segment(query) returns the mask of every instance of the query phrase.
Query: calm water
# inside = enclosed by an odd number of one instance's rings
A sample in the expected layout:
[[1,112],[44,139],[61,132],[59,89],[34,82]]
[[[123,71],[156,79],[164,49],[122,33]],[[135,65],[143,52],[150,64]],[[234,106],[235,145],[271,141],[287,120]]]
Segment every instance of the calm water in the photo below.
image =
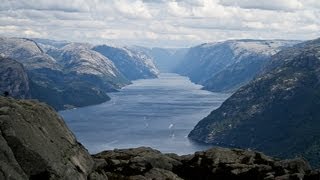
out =
[[69,127],[74,132],[78,139],[91,153],[96,153],[108,149],[147,146],[155,148],[163,152],[171,152],[179,154],[187,154],[206,149],[209,147],[191,142],[187,137],[188,134],[196,124],[200,120],[206,116],[214,109],[220,106],[223,101],[230,95],[226,94],[214,93],[208,91],[200,90],[201,86],[191,83],[188,78],[174,74],[165,73],[160,75],[159,79],[135,80],[132,85],[127,86],[119,92],[110,94],[112,100],[102,104],[59,112],[65,119]]

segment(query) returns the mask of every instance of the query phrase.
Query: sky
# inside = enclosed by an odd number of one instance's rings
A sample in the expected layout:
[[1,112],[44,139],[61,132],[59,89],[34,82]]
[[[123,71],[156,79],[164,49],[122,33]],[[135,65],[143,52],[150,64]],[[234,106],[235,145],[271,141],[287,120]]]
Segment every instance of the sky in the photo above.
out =
[[0,36],[36,38],[41,38],[79,42],[86,42],[97,44],[136,45],[151,47],[188,47],[202,43],[220,41],[230,39],[285,39],[306,40],[320,37],[320,0],[0,0]]

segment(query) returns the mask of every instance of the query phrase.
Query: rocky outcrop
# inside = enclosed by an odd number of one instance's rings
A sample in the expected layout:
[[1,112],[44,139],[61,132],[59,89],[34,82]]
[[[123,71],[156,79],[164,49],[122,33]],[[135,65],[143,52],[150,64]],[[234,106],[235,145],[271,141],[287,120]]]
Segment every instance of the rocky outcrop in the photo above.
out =
[[272,158],[258,152],[247,150],[220,148],[215,148],[189,155],[179,156],[175,154],[163,154],[156,150],[144,147],[128,149],[118,149],[106,151],[90,156],[85,148],[78,142],[62,120],[53,109],[46,105],[35,101],[25,100],[17,100],[10,98],[0,97],[0,179],[7,180],[24,180],[28,179],[35,180],[54,180],[58,179],[79,180],[83,179],[96,180],[119,180],[123,179],[144,180],[161,180],[165,179],[172,180],[178,180],[185,179],[189,180],[222,179],[280,179],[320,179],[320,172],[312,170],[307,162],[300,158],[289,160],[281,160]]
[[17,98],[28,98],[30,97],[30,93],[29,82],[28,76],[22,64],[14,60],[9,58],[5,58],[0,56],[0,93],[3,94],[4,92],[8,92],[10,96]]
[[264,73],[256,78],[247,85],[241,88],[222,104],[221,107],[214,111],[208,116],[199,122],[189,135],[190,138],[200,142],[231,147],[249,148],[265,152],[266,154],[284,158],[290,158],[298,156],[305,157],[314,167],[320,167],[320,158],[319,154],[320,150],[320,120],[319,122],[320,115],[319,111],[320,105],[320,85],[319,81],[320,73],[320,39],[300,44],[294,47],[280,52],[274,56],[272,58]]
[[9,98],[0,97],[0,158],[0,179],[76,179],[86,179],[93,167],[94,163],[87,151],[81,144],[77,142],[74,136],[67,127],[64,122],[53,109],[46,105],[32,101],[20,100],[16,100]]
[[307,162],[303,159],[281,160],[272,158],[258,152],[247,150],[220,148],[215,148],[189,155],[180,156],[173,154],[163,154],[156,150],[150,148],[140,147],[140,148],[115,150],[111,151],[107,151],[94,155],[95,161],[99,164],[92,175],[93,179],[97,177],[108,177],[108,179],[118,179],[147,180],[151,179],[160,180],[164,179],[177,180],[185,179],[190,180],[223,179],[244,179],[248,180],[267,179],[280,179],[284,180],[295,179],[316,179],[320,177],[318,172],[312,170]]
[[204,85],[204,89],[217,92],[235,91],[240,87],[244,85],[254,78],[263,68],[266,63],[270,61],[270,57],[286,47],[291,46],[297,43],[297,41],[271,40],[231,40],[227,41],[214,43],[208,43],[193,47],[189,50],[181,64],[177,66],[175,72],[189,77],[193,82]]
[[129,79],[132,80],[151,78],[155,78],[157,77],[159,73],[153,62],[152,58],[147,55],[141,51],[128,49],[129,48],[121,48],[104,45],[101,45],[93,47],[93,50],[98,52],[105,56],[106,58],[110,59],[124,76]]

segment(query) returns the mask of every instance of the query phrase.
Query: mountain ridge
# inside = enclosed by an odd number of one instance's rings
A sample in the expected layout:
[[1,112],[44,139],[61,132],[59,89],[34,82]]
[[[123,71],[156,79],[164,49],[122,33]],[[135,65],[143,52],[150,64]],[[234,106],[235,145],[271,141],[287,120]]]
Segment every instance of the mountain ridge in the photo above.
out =
[[299,41],[271,40],[245,40],[230,40],[212,43],[206,43],[190,48],[181,64],[176,67],[175,72],[189,77],[195,83],[203,85],[204,89],[216,92],[233,92],[243,85],[247,83],[262,71],[265,65],[270,59],[271,56],[282,49],[288,46],[289,47],[297,43]]
[[208,116],[199,122],[194,129],[190,132],[189,137],[197,141],[230,147],[250,148],[265,152],[270,155],[289,158],[289,157],[302,156],[310,160],[311,164],[318,167],[319,157],[316,153],[320,151],[317,133],[319,130],[320,125],[317,120],[319,116],[317,109],[320,101],[318,92],[319,88],[320,50],[320,45],[319,40],[302,43],[282,51],[273,56],[265,72],[258,76],[249,83],[239,89],[216,110],[211,112]]
[[[58,110],[69,108],[78,107],[101,103],[110,99],[107,92],[114,92],[123,87],[131,83],[118,69],[111,60],[99,53],[91,49],[93,45],[85,43],[60,42],[60,41],[38,39],[18,38],[14,38],[0,37],[0,52],[1,56],[8,57],[21,63],[24,67],[28,76],[30,88],[30,97],[46,102]],[[143,78],[156,78],[156,68],[153,66],[146,66],[146,69],[150,68],[152,72]],[[37,40],[41,44],[37,45]],[[151,65],[153,60],[149,60]],[[143,57],[142,53],[139,57]],[[4,69],[7,67],[0,67]]]

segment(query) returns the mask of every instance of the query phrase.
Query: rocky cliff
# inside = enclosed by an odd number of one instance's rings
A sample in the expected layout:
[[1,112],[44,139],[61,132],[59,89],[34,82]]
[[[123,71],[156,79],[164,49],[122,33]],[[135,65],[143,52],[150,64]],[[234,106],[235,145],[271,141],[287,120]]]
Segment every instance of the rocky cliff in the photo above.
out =
[[231,147],[250,148],[264,152],[270,155],[287,158],[290,157],[301,156],[306,158],[310,161],[312,165],[319,167],[320,157],[320,133],[320,115],[319,111],[320,105],[320,85],[319,81],[320,73],[320,39],[304,43],[280,52],[274,56],[272,58],[264,73],[256,78],[247,85],[239,89],[216,110],[199,122],[189,135],[190,138],[200,142]]
[[8,92],[10,96],[18,98],[29,98],[30,96],[29,79],[27,74],[22,64],[14,60],[9,58],[5,58],[0,56],[0,93],[3,94],[4,92]]
[[217,92],[234,91],[247,83],[255,77],[262,70],[264,66],[270,59],[270,57],[284,48],[296,44],[298,41],[270,40],[230,40],[228,41],[213,43],[208,43],[193,47],[189,50],[181,64],[177,66],[175,71],[180,74],[190,77],[193,82],[204,85],[204,89]]
[[77,142],[74,136],[67,127],[62,119],[49,106],[32,101],[20,100],[16,100],[9,98],[0,97],[0,158],[0,179],[70,179],[85,179],[93,167],[94,163],[87,151],[83,148],[81,144]]
[[144,147],[129,149],[120,149],[106,151],[90,156],[85,148],[78,142],[62,120],[53,109],[46,105],[35,101],[22,100],[0,97],[0,179],[9,180],[22,180],[27,179],[36,180],[77,179],[101,180],[105,179],[160,180],[166,179],[173,180],[178,180],[182,179],[193,180],[218,179],[304,179],[320,179],[320,172],[312,170],[307,162],[300,158],[289,160],[282,160],[271,158],[259,152],[247,150],[219,148],[215,148],[190,155],[180,156],[173,154],[163,154],[156,150]]

